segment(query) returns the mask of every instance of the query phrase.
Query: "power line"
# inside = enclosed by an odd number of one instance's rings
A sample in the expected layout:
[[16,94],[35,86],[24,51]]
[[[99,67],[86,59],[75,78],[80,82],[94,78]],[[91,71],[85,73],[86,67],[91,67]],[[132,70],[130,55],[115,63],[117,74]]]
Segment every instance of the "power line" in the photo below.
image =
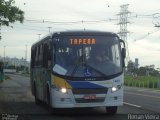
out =
[[53,21],[43,20],[45,19],[41,20],[38,20],[34,19],[30,20],[32,19],[28,20],[30,19],[26,19],[27,22],[36,23],[44,23],[55,24],[59,24],[57,25],[64,24],[62,25],[66,24],[64,25],[69,24],[76,24],[89,23],[93,23],[94,24],[104,22],[108,22],[113,21],[118,19],[114,19],[102,20],[92,20],[84,21],[86,20],[78,21],[68,21],[64,22],[60,21],[61,22]]
[[39,29],[31,28],[27,28],[23,26],[22,27],[18,26],[20,27],[15,26],[15,28],[24,29],[36,31],[42,31],[46,31],[47,33],[48,29],[47,31],[47,27],[46,30],[44,30],[45,28],[43,29]]
[[160,29],[159,29],[149,32],[145,35],[139,38],[134,40],[134,42],[139,41],[137,40],[141,40],[159,31],[160,31]]

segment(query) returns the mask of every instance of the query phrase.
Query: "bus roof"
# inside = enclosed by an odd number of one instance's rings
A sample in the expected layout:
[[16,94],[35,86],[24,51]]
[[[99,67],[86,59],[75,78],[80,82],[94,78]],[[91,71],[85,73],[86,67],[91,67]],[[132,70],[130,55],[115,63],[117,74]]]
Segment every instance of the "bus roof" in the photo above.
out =
[[58,35],[67,36],[65,35],[71,36],[75,36],[73,35],[77,36],[76,35],[82,36],[80,35],[92,35],[90,36],[94,35],[93,36],[105,35],[110,36],[114,36],[118,37],[118,35],[112,32],[97,31],[91,31],[87,30],[83,31],[85,30],[81,31],[64,31],[53,33],[53,36],[60,36]]
[[53,37],[56,36],[106,36],[104,35],[118,37],[118,35],[112,32],[97,31],[85,30],[81,31],[83,30],[74,30],[72,31],[63,31],[55,32],[51,34],[48,34],[48,35],[44,37],[40,40],[33,44],[32,47],[33,47],[39,44],[43,41],[45,41],[45,39],[50,38],[53,36]]

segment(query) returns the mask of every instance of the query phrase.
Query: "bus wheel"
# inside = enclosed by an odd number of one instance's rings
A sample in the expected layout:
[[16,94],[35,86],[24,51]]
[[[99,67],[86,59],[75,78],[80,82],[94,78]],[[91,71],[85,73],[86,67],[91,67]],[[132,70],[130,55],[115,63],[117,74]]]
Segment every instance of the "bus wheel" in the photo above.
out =
[[40,105],[41,101],[37,98],[37,92],[35,84],[34,86],[34,92],[35,96],[34,94],[35,98],[35,101],[36,105]]
[[113,115],[117,113],[117,111],[118,107],[116,106],[112,106],[110,107],[106,107],[106,110],[107,114]]

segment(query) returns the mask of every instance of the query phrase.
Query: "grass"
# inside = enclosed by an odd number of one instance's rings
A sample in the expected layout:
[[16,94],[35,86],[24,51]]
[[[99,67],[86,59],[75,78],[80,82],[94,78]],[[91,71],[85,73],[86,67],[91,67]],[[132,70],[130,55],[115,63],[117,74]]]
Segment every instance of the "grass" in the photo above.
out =
[[[5,80],[11,79],[10,78],[10,76],[8,75],[4,75],[4,76],[3,80],[0,80],[0,84],[1,83]],[[2,79],[2,78],[1,77],[1,79]]]
[[5,75],[4,79],[6,80],[10,79],[10,76],[9,75]]
[[149,88],[157,88],[158,82],[160,82],[160,78],[156,77],[148,76],[139,76],[136,78],[131,77],[133,76],[125,76],[124,83],[126,86],[140,87]]

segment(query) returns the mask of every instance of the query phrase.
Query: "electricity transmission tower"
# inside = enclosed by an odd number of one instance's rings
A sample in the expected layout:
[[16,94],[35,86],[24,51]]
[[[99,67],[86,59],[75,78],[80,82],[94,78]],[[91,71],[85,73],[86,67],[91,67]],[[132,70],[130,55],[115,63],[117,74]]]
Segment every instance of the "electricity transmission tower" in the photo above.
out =
[[120,31],[118,33],[121,39],[125,41],[126,45],[126,62],[127,64],[130,59],[129,56],[129,52],[127,38],[127,34],[130,32],[127,30],[127,26],[129,22],[130,23],[128,20],[128,17],[130,13],[128,10],[128,8],[129,4],[125,4],[120,6],[121,8],[120,13],[116,15],[120,16],[119,17],[119,21],[118,25],[120,26]]
[[0,19],[0,42],[2,38],[1,33],[1,16]]

